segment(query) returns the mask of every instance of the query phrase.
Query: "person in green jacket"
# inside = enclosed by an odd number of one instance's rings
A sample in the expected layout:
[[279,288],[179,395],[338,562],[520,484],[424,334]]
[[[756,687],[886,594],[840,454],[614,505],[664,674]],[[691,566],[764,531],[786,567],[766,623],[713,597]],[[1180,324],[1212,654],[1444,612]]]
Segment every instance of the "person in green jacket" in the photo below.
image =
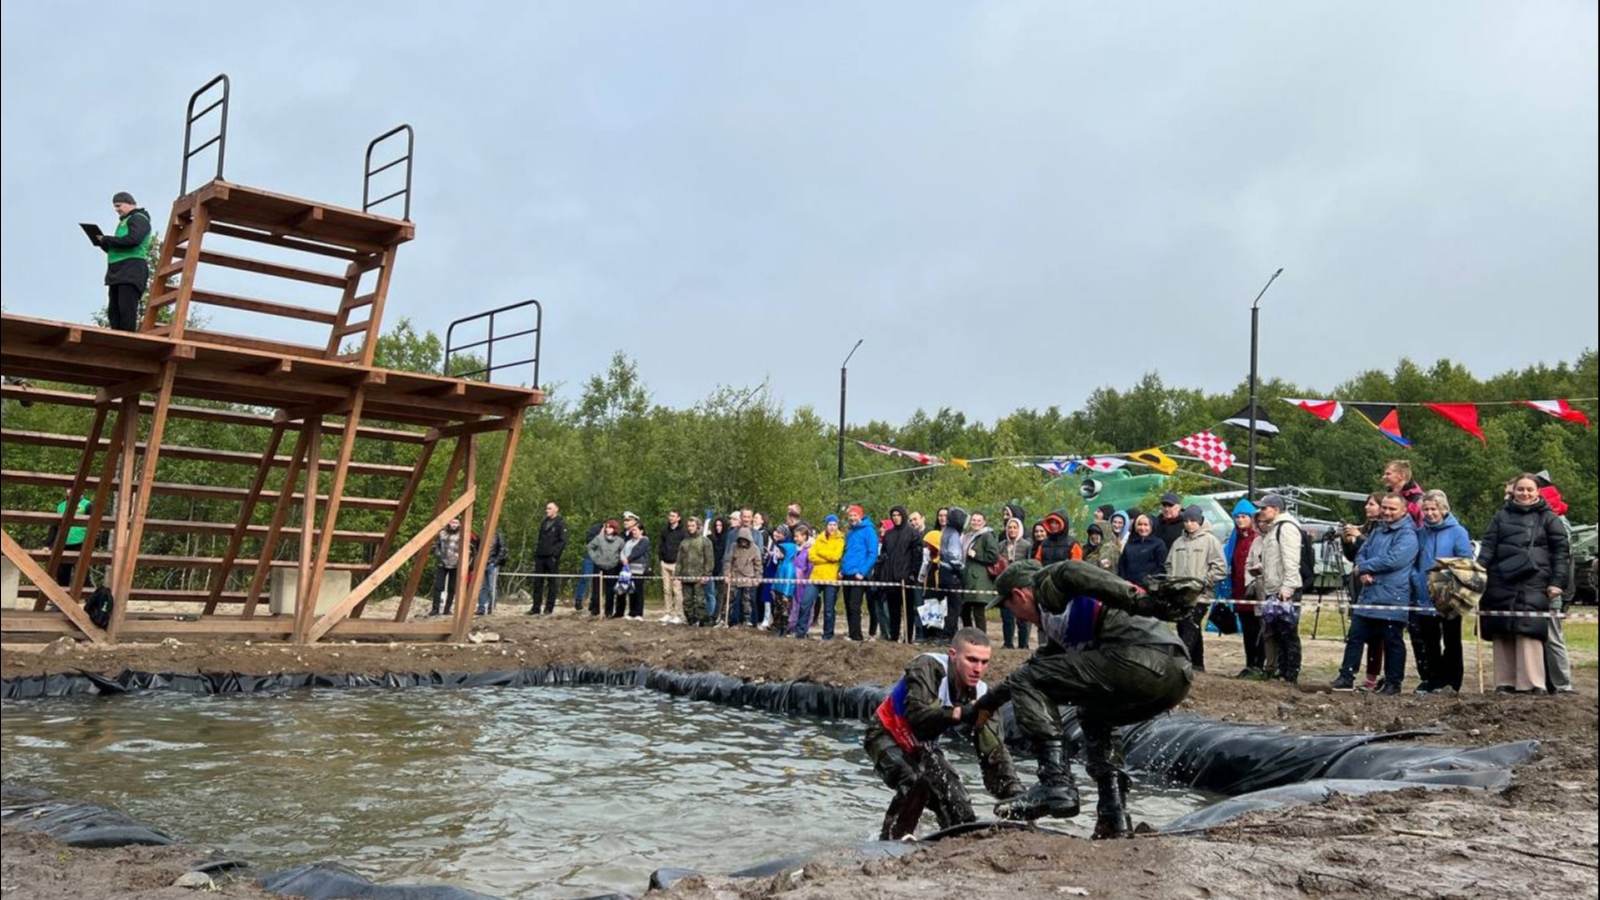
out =
[[961,537],[962,555],[965,561],[964,589],[983,593],[967,593],[962,597],[961,614],[962,625],[986,632],[987,594],[995,588],[993,578],[987,569],[1000,559],[1000,545],[998,537],[988,526],[985,514],[974,512],[969,516],[968,531]]
[[1037,625],[1048,643],[995,689],[978,700],[974,727],[981,727],[1005,702],[1012,702],[1015,722],[1031,743],[1038,761],[1038,784],[995,808],[996,815],[1004,819],[1070,818],[1079,813],[1079,794],[1070,769],[1059,705],[1075,706],[1083,734],[1087,768],[1099,791],[1094,838],[1132,837],[1132,822],[1125,805],[1129,783],[1113,728],[1145,721],[1173,708],[1188,695],[1194,675],[1181,640],[1158,617],[1169,620],[1187,613],[1205,585],[1198,580],[1157,577],[1148,591],[1105,571],[1096,564],[1070,560],[1045,566],[1028,559],[1012,564],[996,580],[991,607],[1005,606],[1018,620]]
[[681,582],[684,601],[685,624],[692,626],[710,626],[705,585],[709,584],[714,567],[714,548],[709,538],[701,533],[701,523],[699,517],[691,516],[686,521],[685,526],[687,535],[678,547],[676,570],[676,576]]
[[[57,583],[64,587],[70,587],[75,574],[75,565],[72,561],[81,550],[86,536],[86,527],[82,525],[72,525],[68,529],[63,549],[63,556],[57,567],[56,576]],[[75,518],[81,519],[87,516],[91,508],[89,498],[80,496],[76,505]],[[46,548],[53,548],[58,535],[59,525],[52,525],[45,541]],[[65,515],[71,492],[69,489],[56,508],[57,515]]]
[[139,304],[149,281],[148,257],[153,231],[148,212],[138,206],[132,195],[124,190],[113,196],[113,207],[119,217],[118,226],[112,234],[100,236],[98,244],[106,252],[107,270],[104,282],[108,289],[108,321],[112,330],[137,331],[139,327]]

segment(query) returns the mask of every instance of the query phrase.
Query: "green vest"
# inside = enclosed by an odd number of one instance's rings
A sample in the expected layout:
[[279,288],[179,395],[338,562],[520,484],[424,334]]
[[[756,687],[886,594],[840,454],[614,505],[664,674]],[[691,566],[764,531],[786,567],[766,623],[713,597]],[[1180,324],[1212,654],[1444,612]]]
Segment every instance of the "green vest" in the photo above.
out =
[[[153,228],[136,248],[113,248],[107,250],[107,263],[112,264],[131,259],[147,259],[154,232]],[[148,214],[140,210],[135,210],[120,219],[115,233],[115,237],[126,237],[128,230],[128,221],[135,215],[143,214],[148,219]]]
[[[86,526],[72,526],[67,533],[66,546],[77,546],[82,544],[86,537]],[[91,506],[88,498],[80,497],[77,507],[77,515],[82,516],[87,514]],[[56,512],[63,515],[66,510],[66,501],[64,498],[58,505]]]

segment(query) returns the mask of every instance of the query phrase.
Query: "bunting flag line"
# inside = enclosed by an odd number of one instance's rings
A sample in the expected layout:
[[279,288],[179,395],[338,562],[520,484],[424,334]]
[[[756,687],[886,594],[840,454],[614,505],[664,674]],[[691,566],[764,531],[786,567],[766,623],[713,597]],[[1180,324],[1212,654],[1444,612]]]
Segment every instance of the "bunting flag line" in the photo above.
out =
[[1019,465],[1029,465],[1034,466],[1052,475],[1059,476],[1064,474],[1068,471],[1067,466],[1071,464],[1069,461],[1057,460],[1049,460],[1040,462],[1026,463],[1019,463]]
[[1288,398],[1283,398],[1285,402],[1298,407],[1319,418],[1329,422],[1337,422],[1342,418],[1344,411],[1343,403],[1335,400]]
[[1586,414],[1571,407],[1569,401],[1561,399],[1553,400],[1526,400],[1517,402],[1545,413],[1556,418],[1582,425],[1586,428],[1590,427],[1590,420]]
[[1214,472],[1223,473],[1236,463],[1236,457],[1228,448],[1225,442],[1209,431],[1202,431],[1176,442],[1176,446],[1193,454],[1208,465]]
[[[1269,437],[1278,435],[1280,431],[1279,427],[1271,421],[1265,409],[1257,407],[1256,414],[1255,430],[1258,435]],[[1237,413],[1224,420],[1224,424],[1230,425],[1243,429],[1248,432],[1251,426],[1250,418],[1251,406],[1248,405]]]
[[1098,457],[1093,456],[1082,459],[1067,461],[1065,471],[1070,474],[1082,470],[1088,470],[1098,472],[1109,472],[1126,467],[1127,461],[1116,457]]
[[857,444],[865,449],[885,455],[895,456],[912,460],[923,466],[935,466],[952,465],[963,468],[970,468],[970,461],[962,458],[951,458],[947,459],[916,451],[909,451],[883,444],[857,440]]
[[1376,430],[1401,447],[1412,447],[1412,441],[1404,436],[1400,428],[1398,405],[1391,404],[1351,403],[1349,407]]
[[1128,461],[1141,463],[1167,475],[1173,474],[1178,468],[1177,462],[1167,455],[1157,446],[1127,454]]
[[1423,405],[1458,427],[1479,439],[1483,444],[1488,445],[1479,423],[1479,415],[1477,405],[1473,403],[1424,403]]

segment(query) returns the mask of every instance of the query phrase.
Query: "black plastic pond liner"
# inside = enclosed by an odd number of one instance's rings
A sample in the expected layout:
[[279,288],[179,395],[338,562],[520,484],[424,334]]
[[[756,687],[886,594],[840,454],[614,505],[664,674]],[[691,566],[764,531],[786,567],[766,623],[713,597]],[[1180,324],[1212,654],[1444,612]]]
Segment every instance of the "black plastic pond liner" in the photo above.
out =
[[0,821],[18,829],[43,833],[68,846],[84,848],[102,848],[135,845],[167,845],[175,842],[172,837],[143,825],[121,812],[93,804],[62,801],[40,791],[8,784],[0,788]]
[[[490,895],[446,885],[377,885],[342,865],[321,863],[296,867],[260,876],[257,881],[265,891],[282,895],[303,897],[307,900],[499,900]],[[630,895],[612,893],[583,900],[636,900]]]
[[1200,831],[1220,825],[1249,812],[1286,806],[1320,802],[1335,794],[1360,796],[1373,793],[1417,789],[1439,790],[1459,788],[1459,785],[1439,785],[1367,779],[1321,779],[1278,787],[1229,798],[1173,820],[1160,830],[1167,835]]

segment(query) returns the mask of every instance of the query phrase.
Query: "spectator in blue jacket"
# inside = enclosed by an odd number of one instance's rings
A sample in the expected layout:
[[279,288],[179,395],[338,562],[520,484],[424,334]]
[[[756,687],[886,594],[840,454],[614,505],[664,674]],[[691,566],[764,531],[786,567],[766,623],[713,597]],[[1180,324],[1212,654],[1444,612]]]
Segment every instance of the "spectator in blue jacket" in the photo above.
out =
[[1385,655],[1384,680],[1377,693],[1383,695],[1399,695],[1404,676],[1406,652],[1402,631],[1411,601],[1412,579],[1419,550],[1417,530],[1410,517],[1406,499],[1396,492],[1382,497],[1380,512],[1381,523],[1370,535],[1357,554],[1355,575],[1363,585],[1359,600],[1353,611],[1342,666],[1331,688],[1342,691],[1353,690],[1355,674],[1370,634],[1377,633],[1382,640]]
[[1422,526],[1419,532],[1419,552],[1412,580],[1413,610],[1408,624],[1420,682],[1416,692],[1421,694],[1443,692],[1446,688],[1460,692],[1464,669],[1460,618],[1443,618],[1436,612],[1427,589],[1427,574],[1437,560],[1443,558],[1474,558],[1469,534],[1453,515],[1447,495],[1441,490],[1428,490],[1421,501]]
[[846,582],[845,601],[849,641],[862,641],[861,619],[862,607],[867,588],[862,584],[873,571],[879,552],[879,541],[872,520],[864,515],[864,510],[858,504],[847,508],[847,526],[844,554],[840,564],[840,579]]

